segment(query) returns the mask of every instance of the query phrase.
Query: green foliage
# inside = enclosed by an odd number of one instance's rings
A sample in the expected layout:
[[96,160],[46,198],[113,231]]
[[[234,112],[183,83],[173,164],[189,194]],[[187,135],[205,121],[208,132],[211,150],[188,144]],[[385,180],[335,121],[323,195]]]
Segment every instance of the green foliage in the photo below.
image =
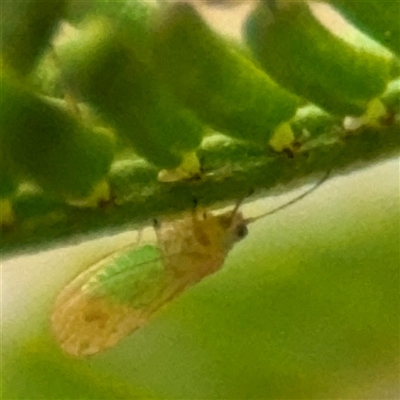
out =
[[12,77],[2,74],[1,79],[2,94],[1,99],[1,127],[2,161],[11,173],[34,179],[43,189],[53,193],[62,198],[78,198],[86,196],[105,176],[113,158],[113,139],[111,134],[86,126],[80,121],[72,116],[65,110],[45,98],[39,96],[14,81]]
[[[205,207],[246,197],[252,190],[259,198],[278,185],[300,186],[333,169],[332,177],[399,155],[399,129],[400,81],[398,77],[398,1],[333,1],[359,28],[382,43],[384,56],[355,48],[320,26],[301,1],[278,13],[272,24],[263,13],[253,14],[257,23],[250,41],[259,61],[252,59],[250,49],[242,49],[208,27],[199,15],[188,5],[149,7],[149,1],[34,1],[2,3],[1,116],[1,192],[1,252],[36,250],[81,234],[117,229],[128,222],[139,228],[156,216],[166,217],[193,207],[193,199]],[[196,398],[219,399],[358,398],[375,396],[371,386],[392,386],[398,383],[399,325],[399,222],[398,192],[372,197],[366,189],[353,198],[356,185],[346,192],[338,188],[328,200],[267,224],[254,225],[254,233],[233,251],[223,270],[188,292],[124,342],[103,355],[84,361],[65,358],[51,336],[48,321],[53,298],[66,283],[63,266],[73,267],[62,252],[39,267],[55,267],[35,280],[23,270],[7,288],[17,301],[20,295],[26,302],[3,327],[2,396],[6,399],[192,399]],[[187,153],[197,153],[202,169],[190,179],[169,183],[157,181],[159,168],[179,168]],[[373,100],[383,103],[383,112],[352,133],[343,129],[343,117],[353,113],[364,116]],[[267,144],[281,123],[289,124],[295,135],[283,153],[274,153]],[[86,211],[72,205],[78,200],[98,207]],[[80,256],[79,263],[81,270],[91,265],[90,257]],[[104,183],[106,195],[99,195],[98,186]],[[298,96],[303,97],[303,107],[299,108]],[[29,276],[24,293],[22,280]],[[72,22],[73,28],[59,22]],[[375,187],[371,179],[366,188]]]
[[369,49],[367,45],[362,43],[359,48],[331,33],[313,14],[309,4],[300,1],[283,6],[273,13],[262,3],[250,17],[247,23],[247,39],[264,69],[279,83],[295,93],[306,98],[323,107],[334,114],[343,115],[359,115],[365,112],[369,102],[382,94],[391,78],[391,72],[396,61],[394,55],[387,55],[382,48],[380,53]]
[[0,163],[0,179],[1,183],[0,192],[0,199],[9,197],[16,191],[17,185],[16,181],[11,177],[8,170],[5,170],[3,163]]
[[382,0],[364,0],[360,1],[338,0],[329,0],[333,5],[343,12],[344,15],[385,46],[386,46],[398,55],[400,55],[400,24],[398,23],[399,17],[400,2],[397,0],[386,1]]
[[107,122],[117,129],[118,133],[127,137],[138,153],[159,167],[170,168],[178,166],[182,160],[182,154],[188,151],[195,151],[200,143],[204,127],[190,111],[183,109],[166,89],[142,54],[137,55],[136,36],[132,36],[130,31],[125,35],[124,25],[114,26],[105,20],[99,19],[89,19],[81,29],[80,34],[58,52],[67,80],[73,83],[73,87],[102,114]]
[[[143,1],[89,1],[84,4],[71,0],[44,4],[31,0],[19,8],[10,3],[3,9],[1,150],[4,208],[10,216],[3,219],[9,229],[1,243],[2,249],[16,248],[107,227],[115,227],[128,221],[143,223],[151,216],[186,210],[195,196],[203,206],[236,199],[251,191],[270,189],[279,184],[297,181],[328,169],[342,172],[396,154],[399,146],[398,135],[399,86],[393,75],[400,60],[385,47],[374,53],[367,48],[360,50],[322,27],[303,2],[277,8],[274,23],[267,19],[266,8],[255,10],[253,49],[261,62],[253,60],[250,49],[228,40],[208,26],[197,11],[189,4],[155,4]],[[356,125],[360,134],[355,137],[343,128],[343,115],[362,114]],[[99,208],[85,213],[71,206],[108,206],[109,212]],[[385,7],[376,7],[377,27],[388,13]],[[312,101],[325,107],[321,109],[310,103],[299,109],[298,98],[290,90],[303,97],[302,102]],[[215,128],[233,139],[215,136]],[[391,18],[387,29],[396,35]],[[361,6],[359,1],[357,14],[361,21]],[[15,220],[15,230],[8,222]],[[268,51],[261,50],[268,44]]]
[[291,119],[294,115],[299,102],[295,97],[274,82],[248,59],[236,50],[231,43],[218,36],[206,24],[198,13],[188,3],[178,3],[167,8],[155,23],[154,34],[154,58],[160,72],[181,100],[213,128],[224,133],[265,147],[278,125]]
[[13,69],[22,75],[30,74],[39,58],[47,47],[56,26],[63,15],[67,0],[49,1],[44,8],[40,0],[27,0],[23,2],[2,2],[1,9],[1,32],[2,56]]
[[102,374],[83,365],[78,361],[67,360],[52,347],[50,343],[39,339],[29,341],[13,353],[6,352],[2,354],[3,367],[7,370],[7,377],[2,380],[2,398],[23,399],[69,400],[110,399],[135,399],[139,400],[152,398],[149,392],[134,386],[122,379],[118,379],[111,373]]

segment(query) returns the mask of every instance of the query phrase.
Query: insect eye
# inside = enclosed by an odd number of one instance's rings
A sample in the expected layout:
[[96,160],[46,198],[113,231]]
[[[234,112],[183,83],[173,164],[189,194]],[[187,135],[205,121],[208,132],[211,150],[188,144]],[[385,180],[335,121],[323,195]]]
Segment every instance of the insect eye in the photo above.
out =
[[246,224],[239,224],[236,228],[236,237],[237,235],[238,239],[242,239],[247,236],[248,232],[248,229]]

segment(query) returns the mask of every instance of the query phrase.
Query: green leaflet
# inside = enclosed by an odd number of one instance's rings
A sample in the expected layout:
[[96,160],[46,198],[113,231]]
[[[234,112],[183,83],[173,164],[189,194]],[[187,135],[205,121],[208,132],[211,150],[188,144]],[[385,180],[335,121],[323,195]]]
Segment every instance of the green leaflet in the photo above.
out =
[[152,65],[145,61],[150,55],[140,53],[143,45],[136,46],[136,36],[129,34],[131,26],[126,27],[121,21],[117,22],[109,18],[90,18],[82,24],[79,36],[57,49],[67,80],[73,84],[75,90],[82,95],[83,99],[91,104],[117,132],[129,140],[137,153],[155,165],[164,168],[174,168],[180,165],[185,153],[195,151],[201,142],[204,126],[190,110],[184,108],[157,76]]
[[292,92],[309,100],[333,114],[341,116],[350,114],[357,115],[363,114],[366,110],[370,101],[382,95],[390,79],[396,63],[393,57],[376,53],[365,47],[357,47],[343,40],[330,32],[315,16],[306,2],[295,2],[285,7],[281,7],[273,14],[262,4],[251,14],[246,23],[245,30],[246,41],[265,70],[278,83]]
[[19,174],[34,180],[43,190],[50,192],[58,197],[72,198],[80,198],[90,195],[95,186],[105,178],[114,156],[114,139],[106,131],[88,126],[53,102],[33,92],[2,71],[0,78],[1,94],[0,104],[2,112],[0,119],[1,144],[3,151],[1,155],[1,160],[8,174],[13,175]]
[[381,0],[367,0],[359,1],[337,0],[329,0],[329,2],[339,9],[343,14],[363,31],[372,36],[382,44],[388,47],[398,55],[400,55],[400,25],[399,21],[400,15],[400,4],[399,0],[391,0],[387,1]]
[[54,31],[61,18],[67,4],[66,0],[50,1],[27,0],[23,1],[5,1],[1,3],[1,10],[0,17],[2,38],[1,36],[2,52],[2,57],[6,64],[11,67],[18,73],[22,75],[28,75],[36,64],[37,60],[48,46]]
[[215,129],[228,135],[255,143],[262,146],[266,146],[276,128],[281,124],[290,120],[295,114],[298,104],[298,98],[280,87],[239,50],[221,36],[214,32],[203,20],[197,11],[187,3],[175,3],[161,12],[153,27],[154,47],[153,55],[155,64],[160,75],[179,99],[189,108],[196,112],[199,117]]

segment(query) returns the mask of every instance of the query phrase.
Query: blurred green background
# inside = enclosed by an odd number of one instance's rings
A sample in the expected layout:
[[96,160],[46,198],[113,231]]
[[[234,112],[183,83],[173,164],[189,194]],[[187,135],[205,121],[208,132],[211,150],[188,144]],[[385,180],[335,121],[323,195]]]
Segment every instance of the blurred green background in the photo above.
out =
[[[396,159],[350,175],[332,179],[310,196],[293,206],[251,226],[249,236],[234,248],[221,271],[203,281],[166,307],[147,325],[109,351],[85,360],[74,360],[64,356],[52,341],[48,321],[54,296],[76,273],[89,265],[92,257],[133,238],[131,233],[113,238],[103,238],[38,254],[10,259],[3,262],[3,394],[2,399],[279,399],[399,399],[399,236],[399,163]],[[254,216],[294,197],[295,193],[244,205],[244,214]]]

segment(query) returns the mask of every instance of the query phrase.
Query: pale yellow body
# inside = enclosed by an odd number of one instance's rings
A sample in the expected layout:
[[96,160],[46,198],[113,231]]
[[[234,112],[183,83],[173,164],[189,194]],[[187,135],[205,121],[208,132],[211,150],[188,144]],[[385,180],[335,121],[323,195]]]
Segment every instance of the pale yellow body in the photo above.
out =
[[[184,290],[221,268],[228,253],[235,243],[244,238],[247,233],[247,225],[259,219],[275,213],[295,203],[315,190],[329,177],[329,170],[316,185],[290,201],[257,217],[244,219],[242,213],[238,211],[239,203],[230,211],[217,215],[197,210],[183,218],[165,223],[156,228],[157,244],[159,255],[156,273],[162,276],[154,287],[151,282],[145,288],[146,295],[136,293],[134,288],[130,291],[132,280],[124,281],[125,275],[117,275],[124,289],[128,289],[131,304],[121,301],[124,297],[119,297],[114,291],[114,297],[96,294],[96,284],[99,289],[106,286],[104,279],[108,282],[107,268],[127,250],[126,248],[100,260],[87,270],[79,275],[61,291],[55,302],[51,318],[52,329],[55,337],[63,350],[71,356],[82,357],[95,354],[115,345],[120,340],[146,323],[154,313]],[[133,268],[149,266],[151,262],[142,263],[132,260]],[[129,258],[128,275],[132,272]],[[135,304],[135,296],[142,300]],[[147,290],[151,293],[147,297]]]
[[64,351],[70,355],[77,357],[92,355],[113,346],[121,339],[142,326],[160,307],[189,287],[222,267],[227,254],[235,242],[241,239],[247,233],[246,224],[241,213],[234,211],[216,216],[210,213],[198,211],[182,219],[166,223],[156,228],[157,240],[162,256],[161,262],[165,269],[167,279],[158,297],[151,304],[144,307],[134,308],[129,305],[111,301],[106,297],[93,296],[85,289],[85,285],[115,258],[121,255],[120,251],[101,260],[79,275],[61,291],[55,302],[51,318],[52,329],[55,337]]

